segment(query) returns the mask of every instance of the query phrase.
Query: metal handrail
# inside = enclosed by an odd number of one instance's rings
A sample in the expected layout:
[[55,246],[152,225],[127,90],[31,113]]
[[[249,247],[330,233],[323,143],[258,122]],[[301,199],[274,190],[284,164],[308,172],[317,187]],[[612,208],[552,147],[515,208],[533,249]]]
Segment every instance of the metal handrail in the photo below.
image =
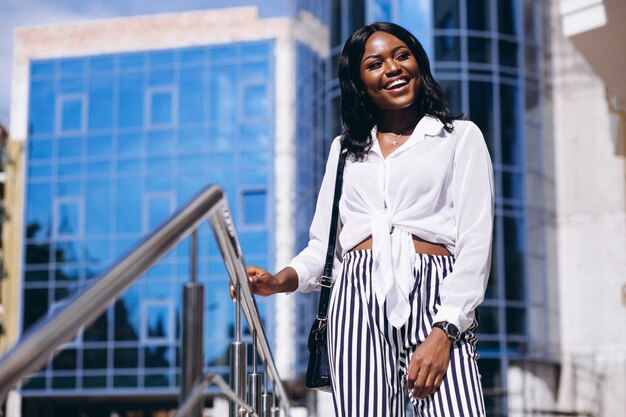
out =
[[180,241],[197,228],[202,221],[209,220],[223,256],[227,271],[233,284],[240,289],[241,305],[250,328],[256,331],[260,356],[266,365],[265,371],[272,381],[274,393],[281,399],[280,406],[289,415],[289,401],[276,368],[258,312],[258,308],[250,290],[241,249],[224,192],[219,186],[207,186],[186,204],[106,271],[68,299],[68,303],[54,315],[35,324],[27,332],[0,360],[0,402],[4,399],[10,390],[22,379],[44,366],[59,347],[73,338],[80,328],[90,324],[115,301],[117,297]]

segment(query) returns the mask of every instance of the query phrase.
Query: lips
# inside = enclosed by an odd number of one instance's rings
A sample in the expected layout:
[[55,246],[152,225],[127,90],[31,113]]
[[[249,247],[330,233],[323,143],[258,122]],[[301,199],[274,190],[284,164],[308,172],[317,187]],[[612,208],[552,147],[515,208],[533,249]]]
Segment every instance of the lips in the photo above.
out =
[[401,88],[406,85],[408,84],[409,80],[408,78],[399,78],[385,84],[383,88],[385,90],[392,90]]

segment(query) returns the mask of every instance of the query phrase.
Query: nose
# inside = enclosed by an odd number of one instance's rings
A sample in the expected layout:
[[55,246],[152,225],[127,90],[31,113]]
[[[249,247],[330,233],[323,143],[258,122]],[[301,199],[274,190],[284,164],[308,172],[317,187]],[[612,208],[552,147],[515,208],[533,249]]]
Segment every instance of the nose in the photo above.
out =
[[389,77],[394,76],[401,72],[402,70],[399,64],[393,59],[389,59],[386,63],[385,74]]

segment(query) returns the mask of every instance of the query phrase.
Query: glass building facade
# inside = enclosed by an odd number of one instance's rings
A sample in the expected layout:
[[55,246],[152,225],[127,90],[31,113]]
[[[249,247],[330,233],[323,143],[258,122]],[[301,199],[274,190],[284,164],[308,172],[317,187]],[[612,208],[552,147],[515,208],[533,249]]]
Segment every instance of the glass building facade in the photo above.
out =
[[[33,61],[30,68],[29,128],[27,150],[23,276],[23,330],[63,306],[64,299],[102,271],[208,183],[219,184],[225,189],[247,261],[272,270],[274,241],[273,228],[274,40],[212,46]],[[189,243],[184,240],[136,283],[90,327],[82,329],[45,368],[32,378],[23,389],[24,396],[59,395],[66,393],[92,395],[141,391],[178,393],[178,363],[181,338],[181,287],[189,278]],[[227,354],[234,328],[234,309],[228,293],[227,276],[223,261],[207,224],[199,229],[199,279],[207,286],[205,306],[205,366],[219,372],[227,369]],[[257,300],[272,340],[273,306],[270,300]]]

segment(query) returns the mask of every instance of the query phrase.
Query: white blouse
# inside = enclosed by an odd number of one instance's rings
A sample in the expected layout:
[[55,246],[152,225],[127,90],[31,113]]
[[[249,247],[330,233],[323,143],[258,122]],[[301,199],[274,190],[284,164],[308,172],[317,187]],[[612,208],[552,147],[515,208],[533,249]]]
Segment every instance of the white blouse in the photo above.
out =
[[[482,302],[489,277],[494,207],[493,169],[481,130],[471,121],[455,121],[453,133],[447,133],[437,118],[427,116],[422,118],[407,141],[383,158],[377,139],[363,161],[354,161],[347,157],[340,206],[340,226],[333,277],[340,273],[343,255],[369,236],[373,238],[373,287],[379,304],[387,300],[387,316],[397,329],[407,322],[410,312],[408,299],[414,280],[412,271],[415,255],[411,234],[428,241],[445,245],[455,258],[453,271],[444,279],[440,289],[441,305],[433,321],[449,321],[463,331],[473,323],[476,307]],[[309,245],[289,264],[297,273],[299,282],[298,291],[318,290],[326,253],[340,141],[337,137],[332,144],[311,227]],[[376,139],[376,126],[370,136]]]

